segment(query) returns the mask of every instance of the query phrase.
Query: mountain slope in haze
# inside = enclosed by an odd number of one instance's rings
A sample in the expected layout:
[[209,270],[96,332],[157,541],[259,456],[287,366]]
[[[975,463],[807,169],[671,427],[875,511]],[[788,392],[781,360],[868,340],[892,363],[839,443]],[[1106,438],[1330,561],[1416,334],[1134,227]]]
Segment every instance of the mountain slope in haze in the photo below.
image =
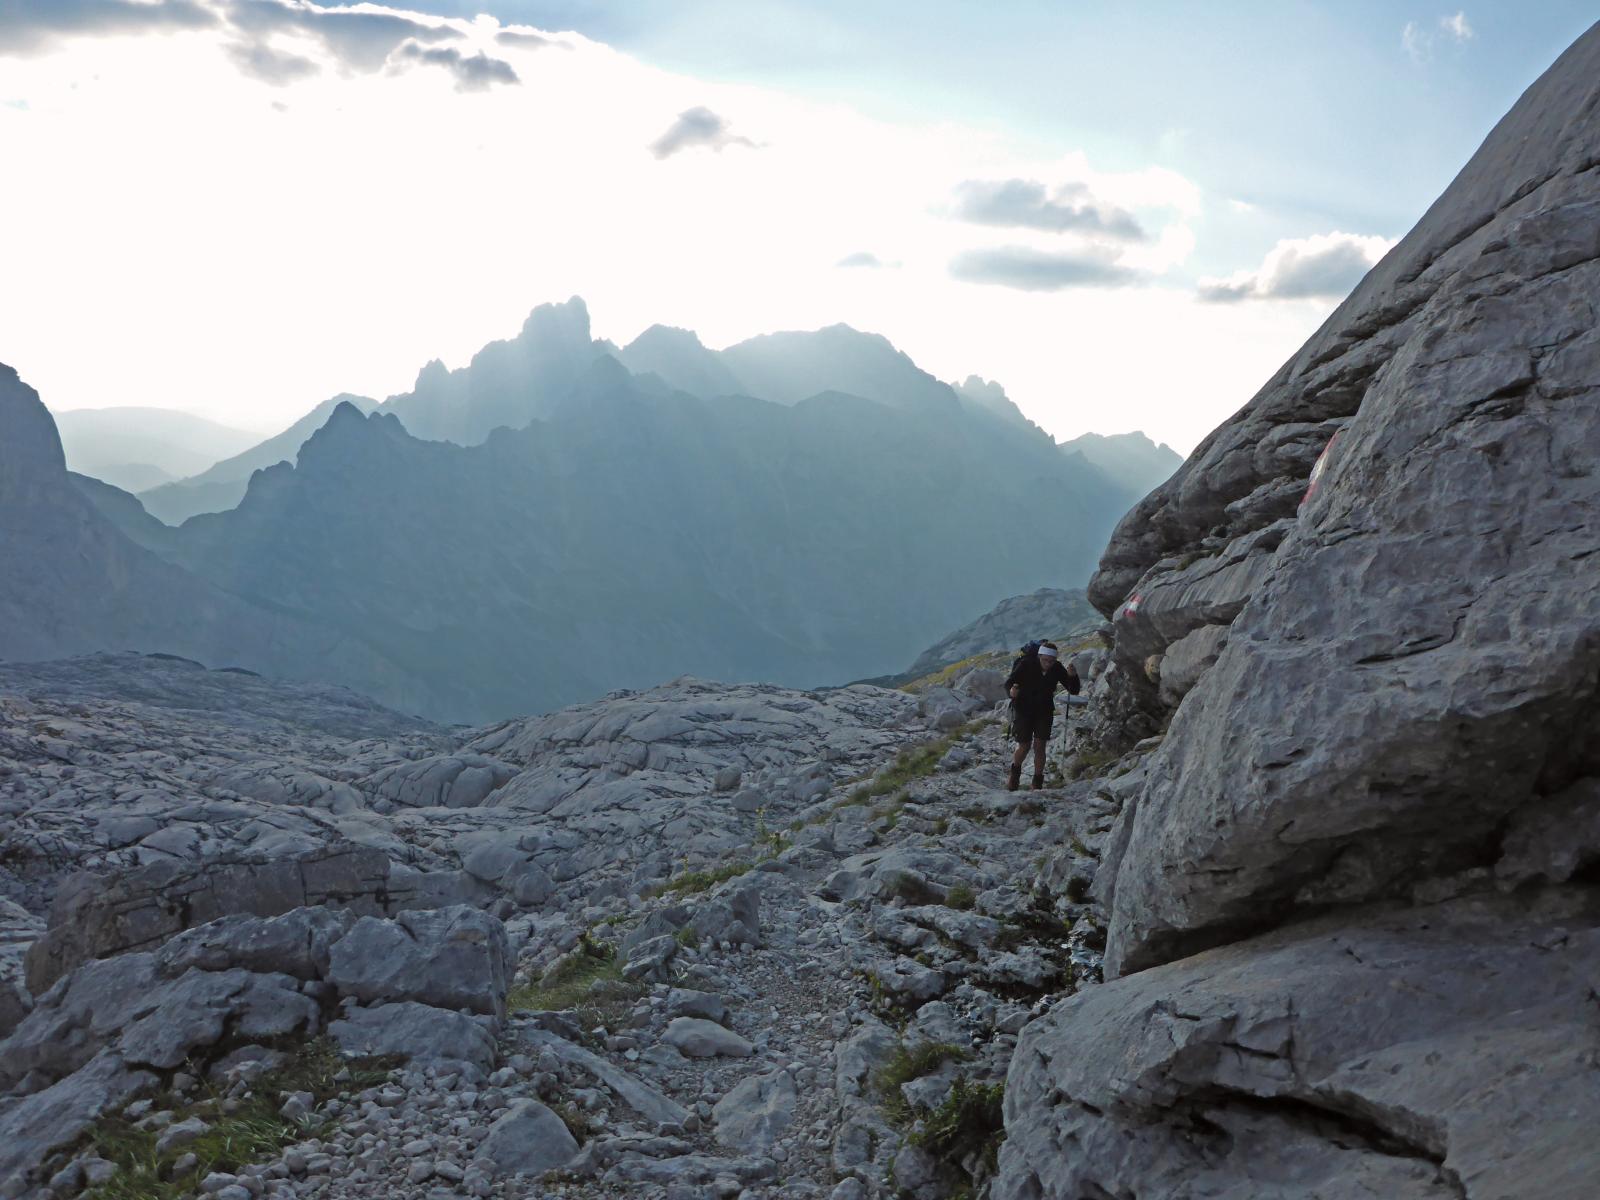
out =
[[222,511],[234,507],[244,495],[246,484],[254,471],[285,461],[292,461],[305,441],[322,426],[339,403],[348,403],[365,413],[377,407],[377,402],[362,396],[343,394],[322,402],[282,432],[188,477],[136,492],[139,500],[150,515],[169,525],[177,525],[197,513]]
[[[325,401],[286,431],[195,476],[139,492],[149,513],[173,526],[196,514],[235,507],[251,472],[292,458],[342,400],[366,412],[378,407],[399,417],[412,436],[469,446],[482,443],[495,428],[519,429],[551,414],[581,386],[586,373],[603,358],[614,358],[640,379],[639,387],[709,397],[740,395],[789,406],[823,392],[843,392],[919,415],[963,410],[1038,431],[997,384],[974,376],[953,387],[925,372],[885,338],[840,324],[813,331],[763,334],[717,352],[706,347],[692,331],[660,325],[649,327],[623,349],[592,337],[588,309],[579,296],[562,303],[540,305],[530,313],[516,337],[487,344],[466,366],[452,371],[435,359],[421,370],[412,391],[389,397],[380,407],[364,397],[344,395]],[[1133,492],[1148,490],[1148,468],[1137,451],[1118,452],[1119,439],[1108,439],[1109,449],[1087,457],[1115,477],[1134,470],[1128,485]]]
[[416,437],[465,445],[480,444],[497,427],[517,429],[544,415],[569,392],[595,360],[606,353],[606,346],[591,339],[589,312],[582,298],[575,297],[564,303],[535,307],[517,337],[484,345],[466,367],[451,370],[435,359],[422,368],[411,392],[389,397],[381,406],[384,412],[395,414]]
[[[15,661],[43,660],[107,649],[126,649],[177,654],[218,666],[235,665],[300,679],[350,683],[409,708],[413,693],[403,675],[355,641],[230,595],[164,560],[126,537],[74,486],[50,413],[13,369],[0,363],[0,543],[7,569],[0,571],[0,658]],[[133,504],[133,499],[97,480],[81,477],[78,484]]]
[[1099,626],[1104,620],[1088,601],[1083,589],[1041,588],[1027,594],[1009,597],[984,614],[941,639],[922,652],[905,673],[908,678],[917,679],[977,654],[1016,649],[1029,640],[1057,637],[1081,628]]
[[1114,435],[1087,433],[1061,444],[1063,454],[1078,454],[1097,468],[1142,492],[1146,492],[1165,482],[1182,463],[1183,459],[1165,443],[1157,444],[1141,431]]
[[[393,413],[340,406],[298,457],[256,475],[237,510],[197,517],[177,532],[174,558],[224,589],[354,636],[434,688],[426,713],[462,720],[535,710],[684,674],[817,685],[897,669],[939,634],[1029,582],[1076,583],[1131,495],[1091,468],[1066,465],[1051,439],[952,407],[912,421],[884,404],[831,391],[789,407],[745,397],[702,398],[667,392],[603,356],[549,417],[470,448],[412,437]],[[1044,562],[1027,528],[1047,530],[1066,547]]]
[[219,459],[242,451],[257,440],[258,435],[179,411],[150,407],[131,406],[67,411],[53,414],[68,469],[104,480],[120,488],[136,491],[204,470]]

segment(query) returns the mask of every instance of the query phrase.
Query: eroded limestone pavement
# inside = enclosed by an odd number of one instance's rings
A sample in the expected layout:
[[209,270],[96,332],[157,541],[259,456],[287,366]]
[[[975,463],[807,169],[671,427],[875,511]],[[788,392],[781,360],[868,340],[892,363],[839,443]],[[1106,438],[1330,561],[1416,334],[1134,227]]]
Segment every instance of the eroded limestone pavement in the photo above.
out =
[[[210,1194],[351,1197],[942,1197],[983,1189],[998,1141],[999,1091],[1019,1030],[1052,999],[1097,978],[1105,921],[1085,895],[1126,781],[1062,783],[1040,792],[1005,792],[998,672],[977,670],[921,697],[865,686],[820,694],[686,681],[488,730],[441,731],[333,691],[292,687],[170,660],[106,656],[0,671],[0,877],[8,894],[0,1041],[0,1178],[5,1196]],[[251,1120],[269,1138],[253,1153],[217,1152]],[[1088,652],[1079,667],[1093,677],[1105,656]]]

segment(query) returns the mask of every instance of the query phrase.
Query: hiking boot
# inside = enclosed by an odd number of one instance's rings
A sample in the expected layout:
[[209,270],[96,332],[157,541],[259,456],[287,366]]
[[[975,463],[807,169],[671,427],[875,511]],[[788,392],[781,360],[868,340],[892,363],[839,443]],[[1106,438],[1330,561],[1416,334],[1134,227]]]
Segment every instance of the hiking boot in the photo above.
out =
[[1032,775],[1031,790],[1042,790],[1044,786],[1044,776],[1042,772]]
[[1017,790],[1020,784],[1021,772],[1021,766],[1013,765],[1009,771],[1007,786],[1007,791],[1013,791]]

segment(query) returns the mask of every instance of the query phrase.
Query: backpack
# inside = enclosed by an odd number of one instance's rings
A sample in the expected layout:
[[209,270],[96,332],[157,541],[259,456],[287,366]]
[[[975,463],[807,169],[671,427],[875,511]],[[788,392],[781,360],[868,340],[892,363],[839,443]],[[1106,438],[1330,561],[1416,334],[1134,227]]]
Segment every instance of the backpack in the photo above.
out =
[[[1027,642],[1020,649],[1019,656],[1014,662],[1011,669],[1013,674],[1028,658],[1037,658],[1037,652],[1042,644],[1041,640],[1035,639]],[[1012,735],[1012,717],[1008,717],[1004,735],[1009,740]],[[1014,716],[1016,709],[1016,700],[1011,698],[1008,702],[1008,712]]]

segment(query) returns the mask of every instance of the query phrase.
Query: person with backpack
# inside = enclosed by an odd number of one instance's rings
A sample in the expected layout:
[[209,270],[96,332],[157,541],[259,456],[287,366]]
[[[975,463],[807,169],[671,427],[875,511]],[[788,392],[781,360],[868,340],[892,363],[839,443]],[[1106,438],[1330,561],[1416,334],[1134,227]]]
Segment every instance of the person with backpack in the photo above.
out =
[[1032,791],[1043,788],[1045,748],[1051,734],[1055,709],[1054,692],[1059,684],[1072,696],[1080,693],[1081,683],[1075,668],[1070,664],[1063,667],[1058,658],[1058,648],[1050,641],[1026,644],[1004,684],[1012,702],[1012,732],[1017,744],[1008,778],[1007,789],[1013,791],[1019,787],[1022,767],[1031,741],[1034,759]]

